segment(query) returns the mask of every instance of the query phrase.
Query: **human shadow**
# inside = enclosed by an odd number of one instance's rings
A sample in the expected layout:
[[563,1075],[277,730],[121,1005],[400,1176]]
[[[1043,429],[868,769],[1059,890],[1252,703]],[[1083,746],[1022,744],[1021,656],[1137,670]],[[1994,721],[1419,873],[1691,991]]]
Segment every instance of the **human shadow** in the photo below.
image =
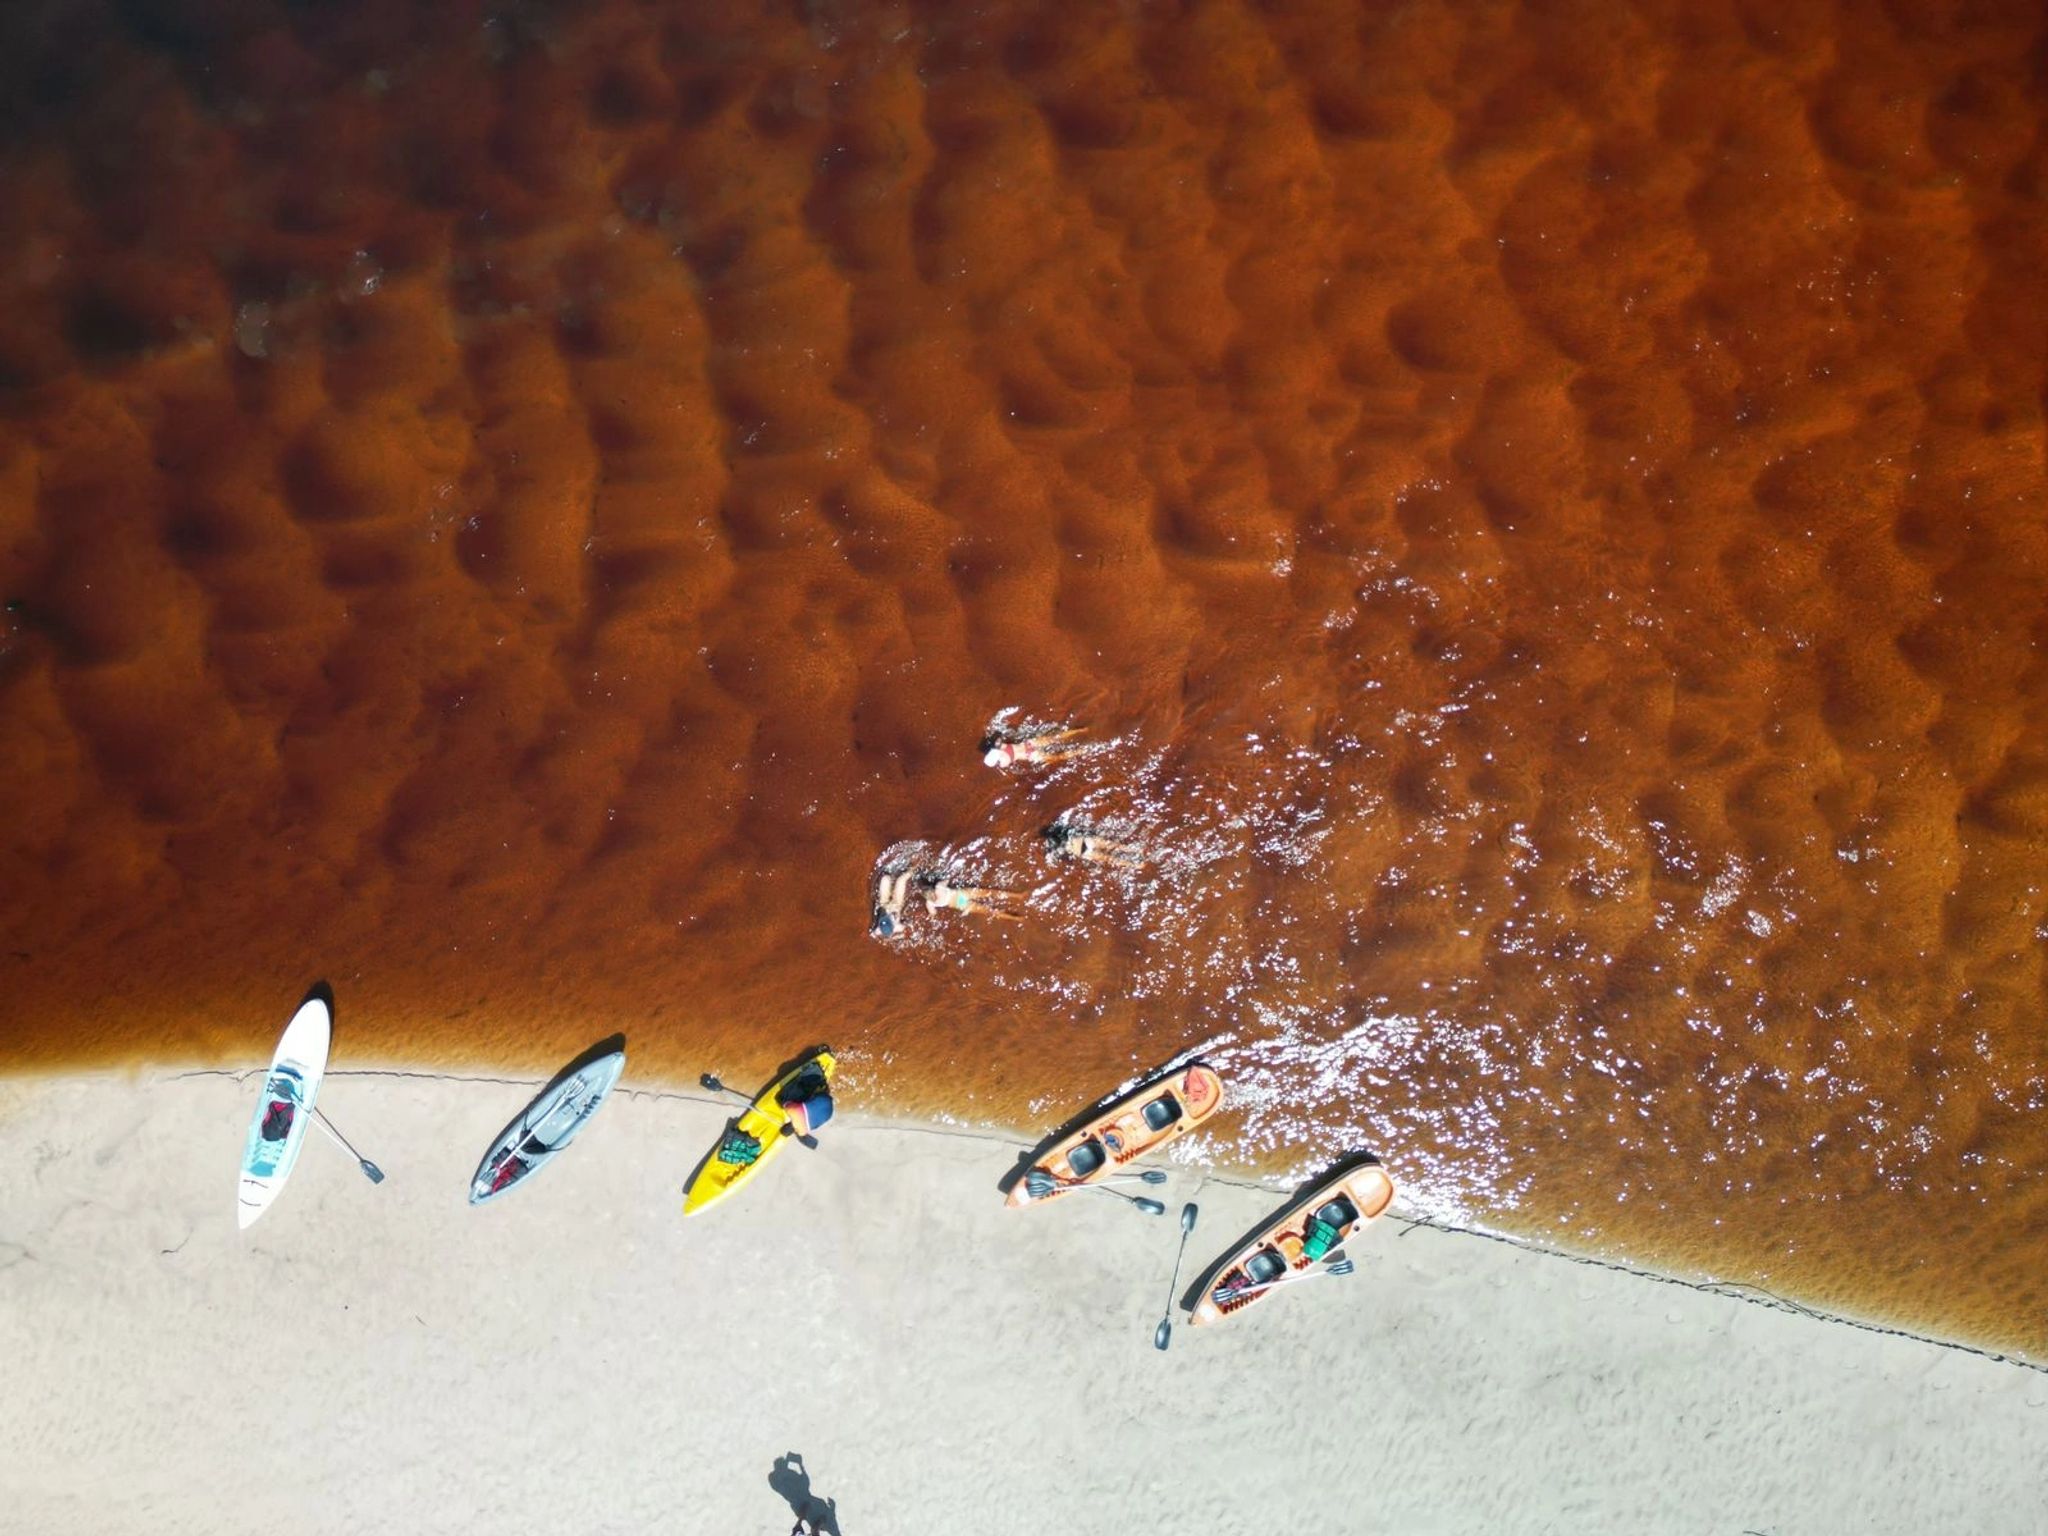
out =
[[809,1472],[800,1453],[792,1451],[778,1458],[768,1476],[769,1488],[788,1504],[796,1522],[790,1536],[842,1536],[836,1513],[836,1500],[819,1498],[812,1490]]
[[1113,1090],[1078,1112],[1030,1149],[1017,1153],[1015,1164],[998,1178],[997,1190],[1007,1198],[1014,1187],[1072,1135],[1101,1118],[1113,1107],[1145,1096],[1195,1065],[1207,1065],[1199,1055],[1174,1060],[1156,1070],[1132,1087]]

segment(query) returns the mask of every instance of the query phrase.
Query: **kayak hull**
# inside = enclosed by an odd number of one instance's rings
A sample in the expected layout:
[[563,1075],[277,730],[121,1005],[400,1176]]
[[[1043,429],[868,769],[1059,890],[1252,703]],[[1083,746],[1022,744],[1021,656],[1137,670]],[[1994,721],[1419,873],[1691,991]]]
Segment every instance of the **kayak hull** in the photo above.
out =
[[620,1077],[625,1064],[624,1050],[613,1050],[579,1066],[547,1085],[495,1138],[480,1161],[470,1185],[469,1202],[474,1205],[487,1202],[524,1183],[563,1151],[596,1113]]
[[293,1170],[309,1126],[331,1046],[332,1014],[327,1000],[317,996],[308,999],[291,1018],[279,1040],[247,1137],[238,1188],[237,1213],[239,1228],[246,1230],[268,1210]]
[[[783,1128],[790,1123],[778,1100],[783,1088],[814,1065],[823,1072],[828,1088],[834,1077],[837,1062],[829,1050],[821,1050],[803,1058],[779,1074],[774,1081],[757,1095],[748,1109],[728,1123],[719,1143],[699,1166],[686,1188],[683,1215],[695,1216],[745,1186],[792,1136],[784,1136]],[[722,1155],[736,1131],[758,1145],[749,1161],[731,1162]]]
[[[1006,1204],[1012,1208],[1044,1204],[1110,1176],[1139,1157],[1156,1150],[1205,1122],[1223,1103],[1223,1085],[1216,1071],[1198,1060],[1146,1082],[1052,1139],[1034,1153],[1032,1165],[1018,1174],[1006,1193]],[[1032,1174],[1044,1174],[1054,1186],[1039,1196],[1030,1192]]]
[[[1277,1213],[1214,1264],[1199,1283],[1189,1318],[1190,1326],[1213,1325],[1234,1316],[1285,1288],[1286,1278],[1309,1271],[1332,1256],[1343,1243],[1360,1235],[1388,1208],[1395,1192],[1392,1180],[1375,1160],[1338,1168],[1305,1186]],[[1303,1252],[1309,1218],[1320,1215],[1338,1231],[1318,1258]],[[1242,1293],[1245,1287],[1278,1281],[1273,1287]],[[1350,1218],[1336,1221],[1335,1212],[1348,1204]]]

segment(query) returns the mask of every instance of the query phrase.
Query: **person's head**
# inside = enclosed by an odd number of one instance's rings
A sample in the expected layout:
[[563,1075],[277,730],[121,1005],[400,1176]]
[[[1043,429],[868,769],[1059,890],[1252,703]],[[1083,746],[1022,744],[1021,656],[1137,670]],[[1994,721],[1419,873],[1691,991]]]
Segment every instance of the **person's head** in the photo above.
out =
[[1042,829],[1040,835],[1050,853],[1057,856],[1067,851],[1069,842],[1075,835],[1074,829],[1062,821],[1053,823]]

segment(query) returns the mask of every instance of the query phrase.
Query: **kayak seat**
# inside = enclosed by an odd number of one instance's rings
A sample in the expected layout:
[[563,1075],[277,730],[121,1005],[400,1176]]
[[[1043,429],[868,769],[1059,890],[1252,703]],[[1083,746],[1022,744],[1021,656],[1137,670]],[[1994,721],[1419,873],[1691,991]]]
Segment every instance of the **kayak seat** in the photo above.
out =
[[1073,1148],[1066,1156],[1073,1177],[1079,1179],[1088,1178],[1103,1167],[1108,1159],[1099,1140],[1091,1137]]
[[1334,1228],[1346,1229],[1359,1220],[1360,1213],[1349,1198],[1340,1194],[1327,1202],[1315,1211],[1314,1218]]
[[1182,1118],[1182,1108],[1170,1092],[1144,1105],[1142,1113],[1145,1123],[1154,1132],[1162,1131]]
[[1288,1272],[1289,1265],[1281,1255],[1271,1248],[1265,1248],[1252,1255],[1243,1268],[1251,1285],[1264,1285],[1277,1279]]

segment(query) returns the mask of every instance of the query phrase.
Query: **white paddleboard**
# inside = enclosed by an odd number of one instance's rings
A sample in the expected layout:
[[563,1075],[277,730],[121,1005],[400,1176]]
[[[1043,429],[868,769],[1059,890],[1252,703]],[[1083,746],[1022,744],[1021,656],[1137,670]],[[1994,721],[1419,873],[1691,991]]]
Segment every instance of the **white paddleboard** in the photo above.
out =
[[248,1135],[238,1191],[238,1224],[244,1230],[263,1214],[290,1176],[305,1137],[330,1049],[332,1022],[329,1006],[317,997],[304,1003],[287,1025],[279,1041]]

